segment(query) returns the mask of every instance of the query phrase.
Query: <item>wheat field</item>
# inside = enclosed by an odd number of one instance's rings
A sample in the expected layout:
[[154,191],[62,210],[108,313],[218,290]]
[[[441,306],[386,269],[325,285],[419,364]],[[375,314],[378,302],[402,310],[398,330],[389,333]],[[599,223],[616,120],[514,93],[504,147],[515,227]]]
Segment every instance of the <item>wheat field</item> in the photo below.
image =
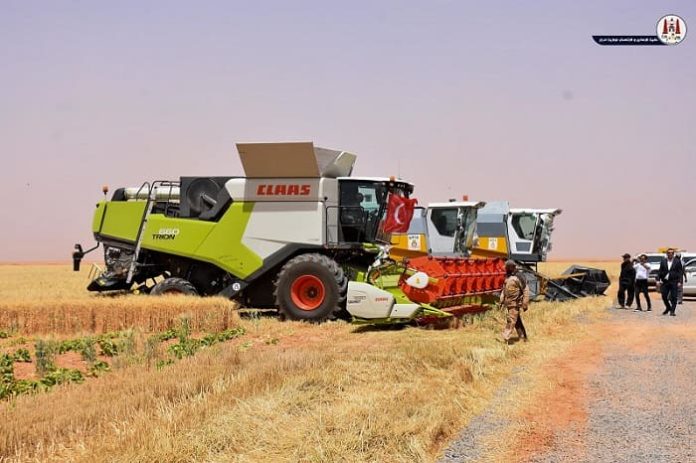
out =
[[[6,346],[21,336],[30,344],[38,339],[95,336],[109,331],[130,330],[136,333],[134,354],[125,361],[111,361],[109,373],[54,387],[47,392],[20,395],[0,402],[0,461],[228,462],[333,461],[432,462],[468,421],[485,407],[500,384],[520,362],[558,352],[583,335],[584,324],[578,322],[578,315],[600,316],[612,297],[588,298],[565,303],[535,303],[524,318],[532,341],[509,346],[498,341],[505,315],[498,310],[472,317],[460,329],[432,330],[410,327],[398,330],[359,329],[342,321],[317,325],[283,321],[255,314],[240,317],[231,302],[214,298],[159,298],[144,296],[103,297],[86,293],[86,273],[73,274],[67,265],[1,265],[0,270],[0,329],[12,334],[0,344]],[[148,335],[177,327],[184,318],[192,334],[237,329],[244,335],[209,346],[160,367],[147,360]],[[561,272],[568,264],[551,262],[541,269],[548,273]]]

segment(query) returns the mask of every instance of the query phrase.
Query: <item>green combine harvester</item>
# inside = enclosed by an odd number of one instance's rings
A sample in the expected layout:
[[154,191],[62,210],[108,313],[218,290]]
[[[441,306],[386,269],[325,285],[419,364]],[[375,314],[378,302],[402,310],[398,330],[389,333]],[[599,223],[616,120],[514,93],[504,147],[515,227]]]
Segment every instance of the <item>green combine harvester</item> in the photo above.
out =
[[[92,226],[97,245],[87,250],[77,243],[73,255],[75,271],[85,255],[103,245],[105,266],[88,285],[88,290],[101,292],[134,290],[155,295],[175,293],[206,296],[221,295],[253,308],[277,308],[284,317],[295,320],[319,321],[349,315],[357,322],[401,322],[413,320],[423,316],[451,316],[431,302],[432,297],[406,296],[402,288],[413,280],[419,269],[384,261],[391,238],[390,228],[407,229],[413,209],[412,184],[393,178],[364,178],[351,176],[356,156],[348,152],[314,147],[311,142],[238,144],[237,148],[245,173],[245,177],[182,177],[177,181],[146,182],[139,187],[115,189],[111,198],[97,203]],[[425,275],[426,284],[437,284]],[[375,271],[389,267],[391,273]]]

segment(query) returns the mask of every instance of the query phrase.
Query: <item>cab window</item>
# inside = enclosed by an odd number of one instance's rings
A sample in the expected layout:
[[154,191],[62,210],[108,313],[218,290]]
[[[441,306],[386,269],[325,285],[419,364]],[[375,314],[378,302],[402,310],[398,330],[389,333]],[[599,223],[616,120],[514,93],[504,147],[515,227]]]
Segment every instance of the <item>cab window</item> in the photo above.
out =
[[535,215],[531,214],[520,214],[514,216],[512,220],[512,224],[515,231],[519,237],[525,240],[533,240],[536,224],[536,219]]
[[431,221],[439,234],[443,236],[454,237],[457,229],[457,218],[458,212],[456,208],[452,208],[450,209],[433,209],[431,215]]

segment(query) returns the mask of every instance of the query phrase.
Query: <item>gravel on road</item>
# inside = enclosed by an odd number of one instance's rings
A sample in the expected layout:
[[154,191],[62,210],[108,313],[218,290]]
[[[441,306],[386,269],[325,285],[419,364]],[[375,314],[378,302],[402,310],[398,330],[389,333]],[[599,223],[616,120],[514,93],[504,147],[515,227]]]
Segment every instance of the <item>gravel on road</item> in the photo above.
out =
[[[525,435],[517,435],[518,442],[509,442],[506,461],[520,461],[540,463],[565,462],[696,462],[696,301],[687,301],[678,307],[676,317],[662,316],[659,302],[651,313],[609,308],[609,317],[598,322],[595,330],[599,335],[582,342],[601,344],[599,363],[582,378],[582,421],[552,429],[544,443],[531,451],[516,452],[516,448],[523,447]],[[497,461],[500,452],[490,453],[486,447],[498,434],[503,439],[512,423],[503,419],[496,411],[495,401],[502,401],[511,388],[524,387],[514,375],[499,391],[488,410],[476,417],[443,454],[441,462]],[[563,414],[562,405],[545,404],[527,405],[533,409]]]

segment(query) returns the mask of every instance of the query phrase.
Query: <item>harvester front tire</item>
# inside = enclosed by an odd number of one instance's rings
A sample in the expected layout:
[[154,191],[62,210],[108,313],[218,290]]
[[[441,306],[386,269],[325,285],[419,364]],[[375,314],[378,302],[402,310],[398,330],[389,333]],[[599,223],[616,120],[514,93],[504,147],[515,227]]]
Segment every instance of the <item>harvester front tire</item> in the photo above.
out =
[[275,300],[282,317],[292,320],[319,322],[334,318],[340,314],[346,299],[348,282],[343,270],[333,259],[321,254],[304,254],[291,259],[282,267],[275,284]]
[[177,294],[188,295],[198,295],[198,292],[191,282],[185,279],[176,277],[171,277],[165,279],[154,286],[149,294],[154,295]]

